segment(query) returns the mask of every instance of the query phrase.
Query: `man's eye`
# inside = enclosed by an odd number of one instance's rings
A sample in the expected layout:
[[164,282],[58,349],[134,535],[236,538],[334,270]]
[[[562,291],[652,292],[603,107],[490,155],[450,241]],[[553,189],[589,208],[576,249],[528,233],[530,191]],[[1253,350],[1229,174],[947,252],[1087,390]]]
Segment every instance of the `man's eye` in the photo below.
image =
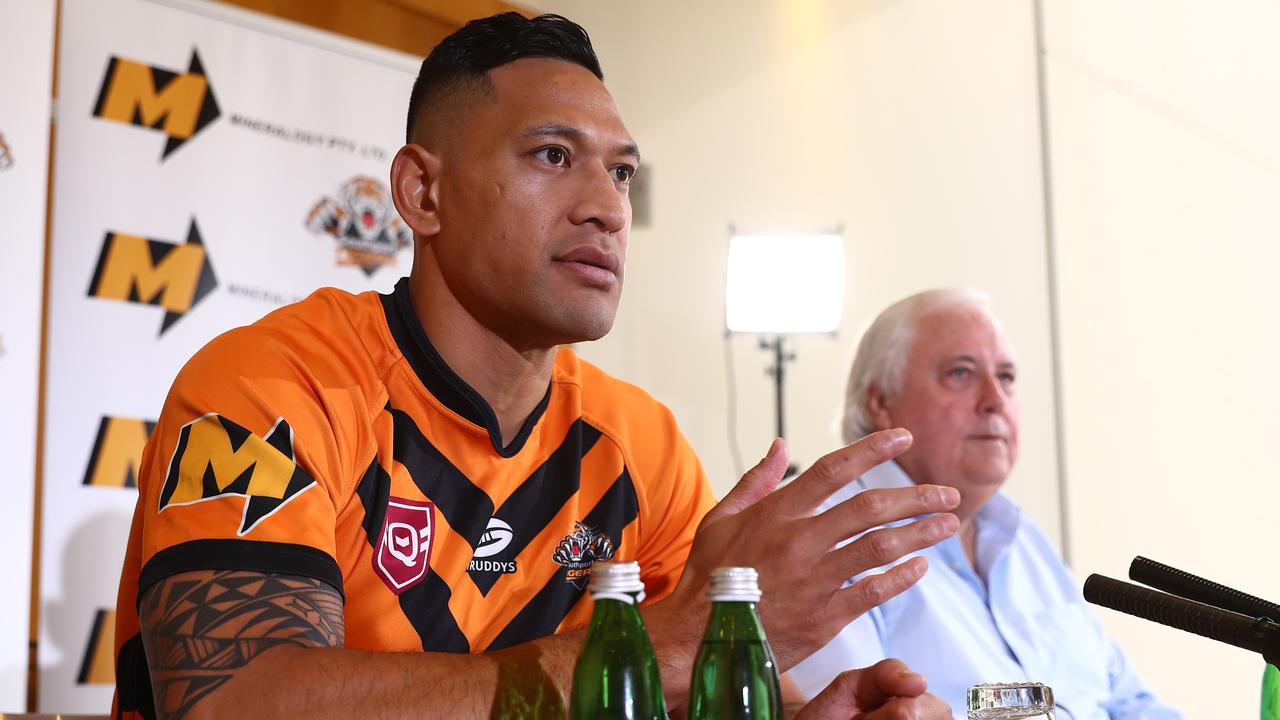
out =
[[613,168],[614,180],[623,184],[629,184],[636,174],[636,168],[626,165],[621,165]]
[[1012,385],[1016,382],[1016,377],[1014,373],[1008,372],[1004,372],[999,374],[999,378],[1001,382],[1007,385]]
[[971,371],[968,367],[957,367],[948,371],[948,376],[954,377],[960,379],[966,378],[970,375]]
[[562,148],[553,146],[539,150],[536,154],[551,165],[558,166],[566,165],[568,160],[568,154],[566,150]]

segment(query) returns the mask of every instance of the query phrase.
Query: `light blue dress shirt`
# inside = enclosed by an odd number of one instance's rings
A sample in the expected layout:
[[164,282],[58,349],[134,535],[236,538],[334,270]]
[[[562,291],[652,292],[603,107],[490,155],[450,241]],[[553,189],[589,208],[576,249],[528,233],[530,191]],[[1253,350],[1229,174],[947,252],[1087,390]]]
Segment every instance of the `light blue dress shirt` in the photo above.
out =
[[[1079,586],[1042,530],[1006,496],[999,492],[975,515],[977,572],[969,563],[957,536],[917,553],[930,561],[927,573],[915,586],[849,624],[832,642],[790,671],[802,690],[811,698],[843,670],[867,666],[887,657],[900,658],[928,678],[929,690],[950,705],[957,720],[965,719],[966,688],[981,682],[1033,681],[1048,684],[1054,691],[1059,720],[1179,720],[1181,714],[1158,704],[1117,645],[1104,635],[1099,623],[1083,599]],[[911,486],[911,480],[895,462],[880,465],[841,490],[824,505],[825,510],[869,488]]]

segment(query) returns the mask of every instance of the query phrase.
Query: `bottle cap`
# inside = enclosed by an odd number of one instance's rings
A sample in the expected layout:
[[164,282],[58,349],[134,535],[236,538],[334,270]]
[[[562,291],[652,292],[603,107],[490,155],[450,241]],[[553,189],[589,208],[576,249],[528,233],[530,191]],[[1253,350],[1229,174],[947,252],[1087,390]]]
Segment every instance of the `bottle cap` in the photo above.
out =
[[758,573],[754,568],[742,567],[721,567],[712,571],[709,597],[712,602],[736,601],[757,603],[761,599],[762,595],[758,585]]
[[613,562],[596,564],[592,570],[589,590],[594,600],[607,599],[619,600],[631,604],[642,602],[645,596],[643,582],[640,578],[640,568],[637,562]]

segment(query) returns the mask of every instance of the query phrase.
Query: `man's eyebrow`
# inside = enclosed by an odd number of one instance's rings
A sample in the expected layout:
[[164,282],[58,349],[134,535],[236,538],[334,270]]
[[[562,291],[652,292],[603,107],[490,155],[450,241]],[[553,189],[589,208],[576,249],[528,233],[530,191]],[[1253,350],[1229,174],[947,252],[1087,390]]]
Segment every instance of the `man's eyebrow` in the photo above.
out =
[[[960,354],[950,357],[945,361],[947,364],[961,362],[976,365],[981,364],[976,356],[965,354]],[[995,367],[998,370],[1016,370],[1016,362],[1009,360],[996,362]]]
[[[575,126],[566,124],[552,122],[525,129],[521,134],[525,137],[532,139],[551,139],[562,138],[581,143],[587,141],[587,133]],[[616,153],[633,157],[637,163],[641,160],[637,144],[629,141],[621,144],[615,149]]]

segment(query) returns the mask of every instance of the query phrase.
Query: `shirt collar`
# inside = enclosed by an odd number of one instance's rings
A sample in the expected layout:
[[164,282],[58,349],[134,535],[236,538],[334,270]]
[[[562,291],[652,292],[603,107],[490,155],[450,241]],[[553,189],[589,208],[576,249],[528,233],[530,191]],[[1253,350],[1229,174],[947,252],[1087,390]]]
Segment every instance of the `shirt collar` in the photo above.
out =
[[432,344],[416,314],[410,298],[408,278],[400,278],[392,294],[380,295],[389,330],[399,349],[427,391],[448,408],[465,420],[486,430],[496,451],[503,457],[512,457],[520,451],[549,404],[552,388],[551,382],[542,399],[522,425],[516,436],[504,446],[498,421],[495,414],[483,397],[448,366]]

